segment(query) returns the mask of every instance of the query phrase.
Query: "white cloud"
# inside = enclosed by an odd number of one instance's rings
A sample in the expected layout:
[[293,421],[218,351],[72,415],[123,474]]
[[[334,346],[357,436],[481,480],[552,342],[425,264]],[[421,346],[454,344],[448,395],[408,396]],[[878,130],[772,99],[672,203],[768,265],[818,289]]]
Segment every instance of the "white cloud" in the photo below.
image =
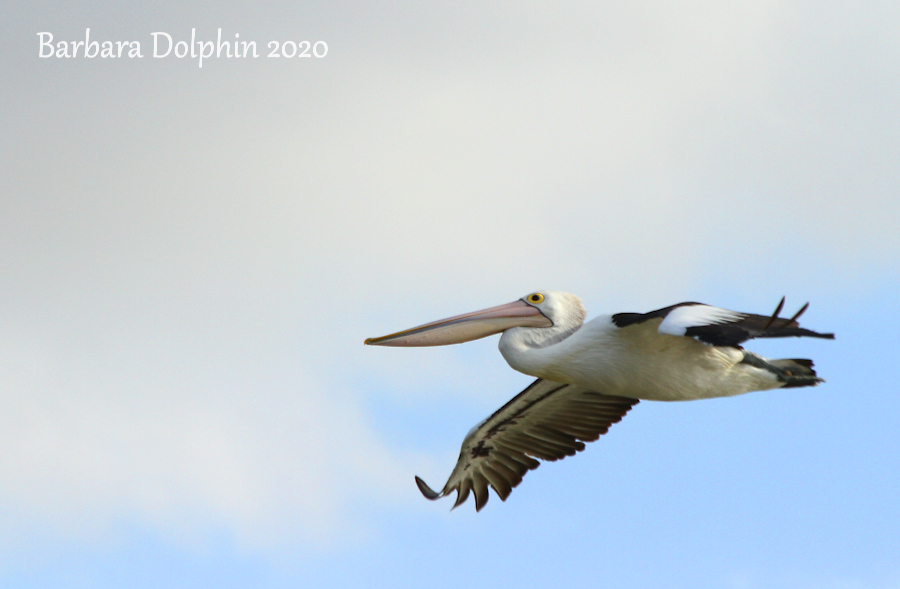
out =
[[145,356],[146,367],[112,364],[137,359],[113,352],[108,362],[67,349],[70,359],[30,353],[8,339],[3,341],[0,389],[5,407],[0,435],[0,492],[5,498],[7,526],[27,529],[36,523],[67,535],[104,535],[124,518],[134,517],[142,525],[168,533],[178,542],[194,543],[211,530],[229,530],[237,545],[250,550],[273,549],[284,543],[322,544],[339,532],[353,534],[344,509],[364,492],[388,504],[401,502],[399,463],[374,431],[352,394],[334,389],[308,375],[276,385],[262,381],[249,386],[241,370],[222,365],[223,376],[204,374],[215,362],[173,375],[151,376],[173,368],[158,357]]

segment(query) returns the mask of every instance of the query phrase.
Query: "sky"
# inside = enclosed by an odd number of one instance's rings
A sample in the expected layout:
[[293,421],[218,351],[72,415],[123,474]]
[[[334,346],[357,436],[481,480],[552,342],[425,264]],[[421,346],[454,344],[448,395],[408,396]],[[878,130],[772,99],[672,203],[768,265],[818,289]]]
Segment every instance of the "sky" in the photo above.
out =
[[[895,2],[775,2],[541,2],[116,3],[10,2],[1,6],[0,343],[0,585],[5,587],[196,588],[551,586],[900,589],[900,400],[894,375],[900,282],[900,6]],[[643,403],[578,456],[539,467],[502,503],[495,495],[484,509],[423,500],[412,476],[439,487],[450,473],[466,431],[532,381],[507,367],[491,338],[453,347],[398,349],[365,347],[363,339],[512,300],[542,288],[576,292],[592,314],[647,311],[689,299],[746,312],[767,313],[786,295],[788,313],[811,301],[803,324],[838,339],[752,342],[751,349],[769,357],[814,358],[823,385],[688,403]],[[201,44],[221,39],[256,41],[259,57],[154,57],[153,32],[190,43],[192,31]],[[142,57],[41,57],[43,32],[56,43],[86,41],[138,42]],[[323,57],[275,57],[303,40]]]

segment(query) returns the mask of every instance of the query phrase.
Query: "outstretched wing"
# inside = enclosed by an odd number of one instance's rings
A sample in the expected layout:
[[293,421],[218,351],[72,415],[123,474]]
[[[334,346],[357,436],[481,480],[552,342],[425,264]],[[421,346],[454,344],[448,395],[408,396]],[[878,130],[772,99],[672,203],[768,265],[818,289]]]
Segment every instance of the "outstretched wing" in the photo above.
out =
[[771,316],[766,316],[732,311],[694,302],[686,302],[643,314],[637,313],[620,313],[612,316],[613,323],[619,328],[623,328],[655,319],[662,319],[657,330],[662,334],[692,337],[703,343],[711,345],[738,347],[743,342],[753,338],[796,337],[811,337],[834,339],[834,333],[820,333],[800,327],[797,320],[808,307],[808,302],[790,319],[777,317],[784,305],[784,297]]
[[488,418],[473,428],[464,439],[458,461],[442,491],[436,493],[418,476],[415,483],[426,498],[435,500],[457,490],[457,496],[454,508],[464,502],[472,491],[475,496],[476,510],[480,511],[488,500],[488,485],[505,501],[512,489],[520,483],[525,473],[540,466],[537,459],[552,461],[573,455],[585,447],[584,443],[594,441],[638,403],[638,399],[604,395],[584,387],[538,379]]

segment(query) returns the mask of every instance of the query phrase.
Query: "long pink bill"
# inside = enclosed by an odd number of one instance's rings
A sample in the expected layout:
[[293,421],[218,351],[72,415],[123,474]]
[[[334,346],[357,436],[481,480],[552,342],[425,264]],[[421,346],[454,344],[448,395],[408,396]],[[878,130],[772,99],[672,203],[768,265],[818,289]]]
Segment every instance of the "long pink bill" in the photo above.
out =
[[521,300],[479,311],[456,316],[423,325],[385,336],[366,339],[364,343],[368,345],[394,346],[403,347],[448,345],[466,342],[492,335],[513,327],[552,327],[552,322],[540,313],[538,309]]

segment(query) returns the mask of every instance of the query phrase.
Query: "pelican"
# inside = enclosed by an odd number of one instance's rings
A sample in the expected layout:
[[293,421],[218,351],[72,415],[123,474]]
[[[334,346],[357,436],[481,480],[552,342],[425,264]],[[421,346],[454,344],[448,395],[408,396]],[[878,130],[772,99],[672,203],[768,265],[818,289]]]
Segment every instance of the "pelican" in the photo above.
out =
[[796,336],[834,339],[833,333],[820,333],[800,327],[797,321],[808,303],[789,319],[780,318],[784,297],[771,315],[757,315],[732,311],[695,302],[685,302],[646,313],[620,313],[600,316],[584,324],[586,309],[576,295],[554,291],[537,291],[510,303],[429,323],[385,336],[364,340],[367,345],[411,347],[456,344],[500,333],[499,350],[511,368],[538,379],[466,434],[456,466],[440,493],[431,489],[419,476],[414,477],[420,492],[431,501],[456,491],[455,509],[474,492],[476,512],[487,504],[490,486],[504,502],[526,472],[539,467],[538,459],[552,461],[573,455],[603,434],[641,400],[682,401],[732,396],[760,390],[813,386],[821,382],[808,359],[767,359],[740,347],[748,339]]

